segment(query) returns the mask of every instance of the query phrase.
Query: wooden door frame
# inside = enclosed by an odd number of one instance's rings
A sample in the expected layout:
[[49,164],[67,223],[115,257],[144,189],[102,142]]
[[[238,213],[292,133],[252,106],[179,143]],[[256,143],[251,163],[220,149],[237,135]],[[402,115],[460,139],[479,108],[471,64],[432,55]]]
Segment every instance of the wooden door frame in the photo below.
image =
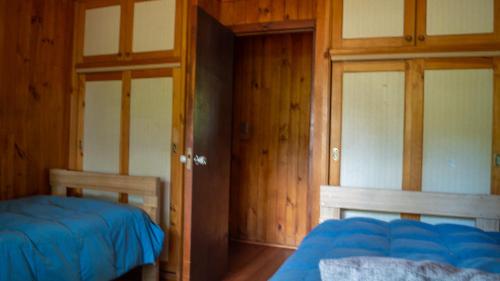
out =
[[332,0],[332,44],[334,49],[352,49],[375,48],[397,47],[412,46],[415,44],[415,27],[416,5],[416,0],[405,0],[404,9],[404,24],[403,35],[400,37],[388,37],[370,38],[344,39],[343,36],[343,5],[344,0]]

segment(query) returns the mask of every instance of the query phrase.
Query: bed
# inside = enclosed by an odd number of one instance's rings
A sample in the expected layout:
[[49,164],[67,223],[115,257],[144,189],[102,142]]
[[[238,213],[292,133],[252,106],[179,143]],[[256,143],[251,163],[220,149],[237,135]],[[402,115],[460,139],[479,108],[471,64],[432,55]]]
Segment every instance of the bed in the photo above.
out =
[[[142,275],[143,280],[158,280],[159,274],[157,260],[163,245],[164,233],[157,224],[159,200],[159,183],[157,178],[149,177],[137,177],[68,171],[64,170],[51,170],[50,175],[50,182],[54,196],[36,196],[0,202],[0,280],[112,280],[139,266],[143,266]],[[86,198],[66,197],[67,188],[86,189],[140,196],[145,202],[138,207],[106,201]]]
[[[449,194],[370,189],[321,186],[321,223],[306,236],[297,250],[280,268],[270,281],[321,280],[319,264],[323,260],[338,260],[355,257],[385,257],[413,261],[431,261],[437,264],[449,265],[456,268],[477,270],[495,275],[500,279],[500,234],[499,230],[500,208],[500,196]],[[476,219],[476,227],[453,224],[442,224],[434,225],[412,220],[397,220],[386,222],[370,218],[357,218],[341,219],[342,209],[366,211],[393,212],[434,215]]]

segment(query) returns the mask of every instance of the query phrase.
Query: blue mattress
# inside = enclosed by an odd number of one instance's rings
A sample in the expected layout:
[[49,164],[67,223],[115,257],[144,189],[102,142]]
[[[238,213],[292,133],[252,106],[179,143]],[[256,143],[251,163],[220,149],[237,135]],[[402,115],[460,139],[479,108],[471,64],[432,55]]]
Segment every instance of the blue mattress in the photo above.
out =
[[357,256],[375,256],[401,258],[412,260],[429,260],[449,264],[461,268],[471,268],[500,274],[500,233],[494,233],[484,232],[476,228],[452,224],[432,225],[420,222],[408,220],[395,220],[389,223],[369,218],[352,218],[350,219],[326,221],[318,226],[306,236],[297,251],[287,260],[273,277],[272,281],[285,280],[289,281],[300,280],[320,280],[319,263],[320,259],[333,259]]
[[120,276],[136,266],[153,263],[158,257],[162,248],[164,232],[140,209],[127,205],[89,199],[49,196],[36,196],[20,199],[0,202],[0,281],[32,280],[110,280]]

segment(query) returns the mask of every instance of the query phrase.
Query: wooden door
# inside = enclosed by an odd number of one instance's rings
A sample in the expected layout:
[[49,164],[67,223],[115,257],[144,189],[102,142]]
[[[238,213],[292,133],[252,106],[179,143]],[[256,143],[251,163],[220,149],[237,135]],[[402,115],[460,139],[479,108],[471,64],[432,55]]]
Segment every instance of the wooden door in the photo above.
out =
[[333,49],[351,49],[385,47],[392,47],[413,46],[415,41],[414,35],[415,29],[415,12],[416,4],[415,0],[381,0],[377,1],[363,0],[333,0],[332,28],[333,36]]
[[[494,155],[498,152],[498,123],[500,119],[494,115],[497,110],[499,89],[495,89],[495,78],[498,74],[492,59],[484,59],[430,59],[425,61],[421,76],[421,81],[424,93],[423,100],[423,132],[422,191],[432,192],[476,194],[496,194],[499,185],[494,181],[498,174],[498,167],[495,163]],[[439,217],[421,216],[422,221],[432,223],[452,222],[474,226],[474,221],[463,219],[454,219]]]
[[[199,9],[193,13],[194,31],[191,41],[191,65],[192,73],[188,95],[186,146],[188,150],[192,147],[192,165],[188,164],[185,175],[184,228],[183,280],[221,280],[227,269],[230,163],[233,72],[233,56],[234,34],[203,11]],[[201,161],[202,157],[206,158],[206,164]]]
[[417,29],[417,44],[420,46],[452,46],[463,47],[463,45],[472,45],[486,47],[491,46],[500,42],[500,0],[423,0],[418,2]]

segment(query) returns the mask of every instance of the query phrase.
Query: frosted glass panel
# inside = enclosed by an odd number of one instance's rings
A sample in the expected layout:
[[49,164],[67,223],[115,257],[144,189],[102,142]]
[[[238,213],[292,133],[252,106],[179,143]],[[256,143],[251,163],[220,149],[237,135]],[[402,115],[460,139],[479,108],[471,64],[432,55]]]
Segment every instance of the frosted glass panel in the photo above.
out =
[[133,51],[136,52],[154,51],[161,50],[170,50],[174,48],[175,28],[175,5],[176,0],[158,0],[156,1],[147,1],[135,3],[133,30]]
[[463,193],[488,194],[490,190],[492,143],[493,74],[492,70],[487,69],[483,70],[431,70],[425,71],[423,165],[422,189],[425,191]]
[[[130,141],[129,175],[161,177],[164,198],[162,199],[163,211],[161,218],[161,224],[165,227],[169,226],[170,202],[170,191],[171,151],[173,84],[172,78],[149,78],[147,79],[136,79],[132,80],[131,89],[131,108]],[[130,201],[135,201],[138,199],[132,197]]]
[[120,136],[121,106],[121,81],[103,81],[101,82],[87,82],[85,86],[84,132],[83,145],[83,170],[88,171],[111,173],[119,173],[119,167]]
[[114,54],[119,52],[120,19],[120,6],[109,6],[111,7],[106,7],[86,10],[85,17],[84,46],[83,52],[85,56],[97,55]]
[[403,72],[375,72],[373,73],[345,73],[343,80],[343,108],[341,174],[341,186],[370,187],[401,189],[402,180],[404,112],[405,78]]
[[461,218],[449,218],[445,217],[427,216],[421,216],[420,220],[423,222],[431,224],[451,223],[456,224],[470,226],[475,227],[475,220],[471,219]]
[[343,214],[343,218],[364,217],[368,217],[384,221],[389,222],[396,219],[400,219],[400,215],[398,214],[389,213],[375,212],[354,211],[344,211]]
[[432,35],[474,34],[479,33],[492,33],[494,30],[494,0],[427,0],[427,34]]
[[343,38],[347,39],[358,38],[391,37],[399,37],[404,35],[404,0],[344,0],[343,5]]

